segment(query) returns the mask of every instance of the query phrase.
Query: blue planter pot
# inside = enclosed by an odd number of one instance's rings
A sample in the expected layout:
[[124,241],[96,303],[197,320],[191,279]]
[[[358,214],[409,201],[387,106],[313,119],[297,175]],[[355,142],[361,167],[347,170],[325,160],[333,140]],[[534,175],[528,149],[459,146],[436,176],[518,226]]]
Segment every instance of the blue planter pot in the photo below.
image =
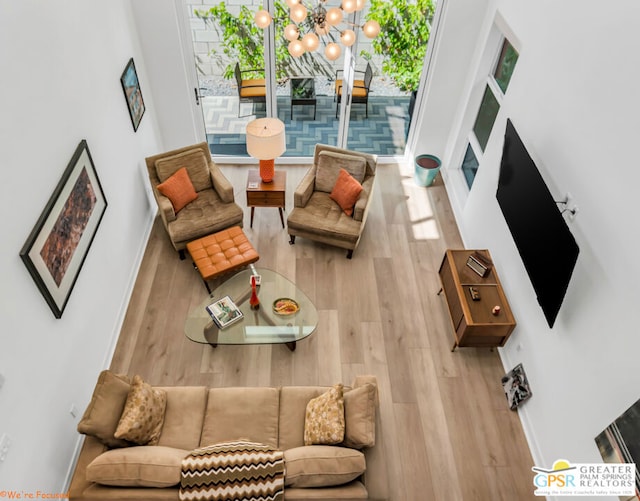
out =
[[426,187],[432,184],[440,169],[441,165],[441,161],[437,156],[426,154],[415,156],[415,180],[418,185]]

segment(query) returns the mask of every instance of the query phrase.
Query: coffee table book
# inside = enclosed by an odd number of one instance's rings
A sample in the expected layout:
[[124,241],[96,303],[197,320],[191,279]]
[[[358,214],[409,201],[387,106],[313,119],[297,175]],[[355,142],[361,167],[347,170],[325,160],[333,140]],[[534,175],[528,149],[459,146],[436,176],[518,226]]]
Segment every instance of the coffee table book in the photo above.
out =
[[231,296],[225,296],[219,300],[206,306],[206,310],[219,328],[222,329],[242,319],[243,315],[242,311],[238,308],[230,297]]

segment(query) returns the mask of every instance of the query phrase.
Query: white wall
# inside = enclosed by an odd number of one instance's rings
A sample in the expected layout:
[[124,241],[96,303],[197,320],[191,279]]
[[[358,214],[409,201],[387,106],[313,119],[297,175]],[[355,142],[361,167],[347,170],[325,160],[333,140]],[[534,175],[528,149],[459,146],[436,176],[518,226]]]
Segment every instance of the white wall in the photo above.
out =
[[[489,0],[484,20],[474,46],[463,36],[445,29],[464,18],[445,19],[438,61],[462,49],[459,66],[444,63],[432,70],[439,80],[458,79],[468,68],[461,96],[459,81],[450,92],[442,85],[431,97],[422,117],[425,122],[452,124],[430,149],[444,153],[445,179],[449,193],[459,193],[464,182],[456,171],[478,104],[468,105],[487,72],[479,62],[495,21],[511,30],[518,40],[520,56],[470,194],[451,198],[466,247],[490,249],[519,325],[501,353],[506,370],[523,361],[534,396],[519,410],[538,465],[550,467],[558,457],[574,462],[602,462],[593,438],[640,397],[640,372],[636,369],[640,343],[635,318],[640,265],[636,254],[640,244],[635,200],[640,180],[637,158],[640,108],[638,52],[637,21],[640,17],[640,4],[631,0],[612,2],[604,9],[596,1]],[[532,287],[495,198],[506,118],[510,117],[553,194],[559,199],[569,190],[579,208],[578,216],[569,226],[580,247],[580,256],[565,300],[553,330],[547,326]],[[444,15],[461,16],[465,6],[475,7],[475,0],[458,1],[458,10],[449,9]],[[455,107],[452,96],[463,105]],[[445,51],[452,44],[454,52]]]
[[[0,247],[0,313],[2,320],[0,339],[0,373],[7,379],[0,391],[0,434],[6,433],[13,440],[5,462],[0,463],[0,490],[61,492],[79,439],[75,426],[90,397],[99,370],[108,364],[154,215],[145,196],[144,157],[162,150],[154,124],[154,106],[128,0],[72,0],[45,2],[34,0],[0,0],[0,152],[2,176],[0,195],[3,204]],[[18,255],[20,250],[82,138],[86,139],[109,204],[62,318],[55,319]],[[133,131],[119,79],[127,61],[134,56],[147,108],[137,133]],[[69,412],[74,403],[81,414],[74,420]]]
[[145,61],[151,91],[158,106],[156,116],[163,143],[167,151],[205,140],[202,111],[195,101],[194,89],[198,86],[192,53],[193,49],[188,28],[188,12],[185,0],[131,0],[133,10],[141,46],[141,51]]

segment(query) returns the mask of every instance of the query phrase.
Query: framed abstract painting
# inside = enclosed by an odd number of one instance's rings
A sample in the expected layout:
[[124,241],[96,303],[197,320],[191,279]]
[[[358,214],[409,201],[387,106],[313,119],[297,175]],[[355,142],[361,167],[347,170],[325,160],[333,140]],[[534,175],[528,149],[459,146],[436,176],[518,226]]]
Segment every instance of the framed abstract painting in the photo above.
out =
[[86,141],[82,139],[54,191],[20,252],[20,256],[56,318],[61,317],[103,216],[108,205],[95,169]]
[[145,111],[145,107],[133,58],[131,58],[128,62],[122,74],[120,79],[129,111],[130,116],[134,131],[137,131],[138,128]]

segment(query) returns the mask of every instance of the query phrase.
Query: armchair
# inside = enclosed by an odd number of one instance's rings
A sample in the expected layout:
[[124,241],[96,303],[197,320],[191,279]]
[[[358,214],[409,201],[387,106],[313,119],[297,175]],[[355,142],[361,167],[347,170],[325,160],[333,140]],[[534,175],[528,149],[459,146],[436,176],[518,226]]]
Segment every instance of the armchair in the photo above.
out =
[[[294,207],[287,220],[290,244],[294,244],[296,236],[299,236],[339,247],[347,250],[347,258],[351,258],[355,249],[359,243],[365,224],[373,192],[378,156],[338,148],[318,143],[315,148],[314,163],[295,190],[294,197]],[[359,181],[363,188],[350,216],[330,197],[332,190],[341,168],[348,172]]]
[[[359,73],[363,75],[362,79],[358,79],[354,80],[352,95],[352,103],[365,104],[366,116],[368,119],[368,99],[373,75],[373,71],[370,63],[367,63],[365,71],[361,71],[355,70],[355,73]],[[335,95],[337,99],[336,110],[336,119],[337,117],[343,89],[343,80],[338,78],[339,74],[344,70],[338,70],[336,74]]]
[[[154,196],[158,205],[161,218],[173,246],[180,253],[180,258],[184,260],[184,250],[188,242],[236,225],[243,227],[243,210],[235,203],[233,187],[223,174],[217,165],[213,162],[206,142],[197,144],[155,155],[145,159],[149,177]],[[165,181],[183,167],[186,169],[197,195],[195,199],[178,211],[175,210],[171,200],[158,190],[158,185]]]
[[266,83],[265,79],[243,79],[243,73],[254,72],[264,70],[254,69],[241,71],[238,63],[236,63],[234,73],[237,85],[239,100],[238,117],[240,117],[240,113],[241,103],[246,102],[257,103],[255,102],[266,103]]

